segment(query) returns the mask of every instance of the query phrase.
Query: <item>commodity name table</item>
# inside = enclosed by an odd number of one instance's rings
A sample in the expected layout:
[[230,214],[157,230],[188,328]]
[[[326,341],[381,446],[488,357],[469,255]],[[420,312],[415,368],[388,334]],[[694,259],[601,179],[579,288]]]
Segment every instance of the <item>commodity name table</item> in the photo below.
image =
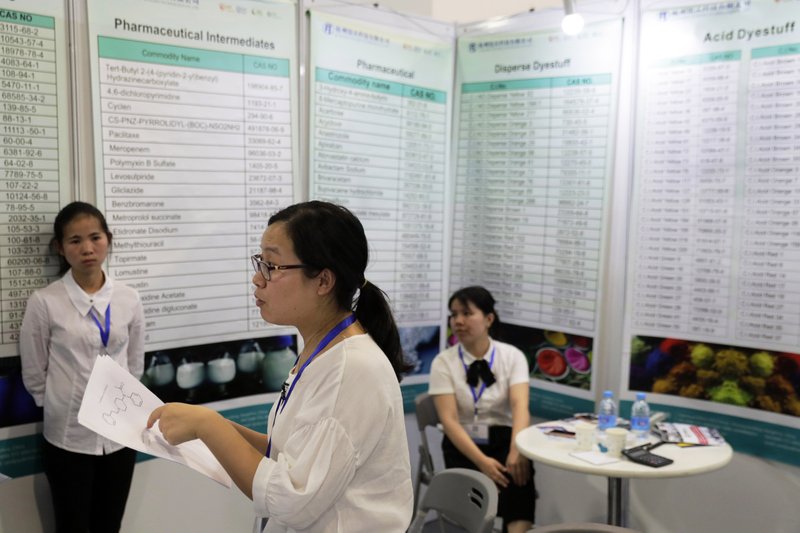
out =
[[405,326],[424,325],[437,322],[442,318],[443,259],[447,118],[446,93],[432,89],[317,67],[315,77],[312,174],[312,197],[327,199],[346,205],[356,213],[364,224],[372,253],[367,277],[387,292],[390,297],[398,322]]
[[259,251],[261,234],[271,213],[293,201],[293,158],[289,60],[102,37],[98,38],[99,100],[96,104],[102,124],[101,150],[106,213],[114,235],[114,252],[110,257],[111,275],[138,289],[144,303],[149,343],[173,342],[223,334],[263,330],[266,326],[253,302],[250,287],[251,269],[248,256]]
[[48,244],[52,234],[52,223],[60,207],[60,173],[67,177],[66,168],[61,168],[60,137],[66,134],[59,129],[59,94],[67,88],[60,85],[58,57],[62,52],[56,38],[56,18],[11,10],[3,10],[0,14],[0,85],[2,92],[0,123],[2,130],[3,174],[0,186],[0,284],[2,291],[2,351],[8,355],[18,353],[18,334],[28,297],[37,289],[46,286],[58,272],[57,261],[50,254]]
[[[746,71],[746,54],[740,50],[671,58],[650,67],[647,78],[643,152],[639,174],[638,246],[634,293],[634,328],[641,332],[671,336],[679,334],[713,340],[794,349],[800,339],[800,166],[796,155],[800,147],[797,113],[800,109],[800,44],[752,49]],[[739,86],[747,84],[746,101],[741,102]]]
[[460,101],[452,277],[454,287],[481,280],[502,304],[502,317],[525,324],[539,323],[593,334],[595,328],[601,252],[612,102],[612,82],[610,74],[470,83],[462,84]]

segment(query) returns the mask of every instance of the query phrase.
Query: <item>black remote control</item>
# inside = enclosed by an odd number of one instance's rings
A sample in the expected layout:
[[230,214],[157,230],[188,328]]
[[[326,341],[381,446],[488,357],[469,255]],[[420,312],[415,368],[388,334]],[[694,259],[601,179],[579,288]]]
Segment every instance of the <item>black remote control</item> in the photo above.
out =
[[632,461],[641,464],[652,467],[662,467],[673,463],[673,460],[665,457],[654,454],[649,451],[649,445],[644,445],[629,449],[627,449],[622,451],[623,455]]

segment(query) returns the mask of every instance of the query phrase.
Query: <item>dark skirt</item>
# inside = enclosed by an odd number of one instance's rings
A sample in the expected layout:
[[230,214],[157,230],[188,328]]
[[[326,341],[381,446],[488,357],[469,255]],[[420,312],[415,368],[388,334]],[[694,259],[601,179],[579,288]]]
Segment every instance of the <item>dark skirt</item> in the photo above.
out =
[[[506,531],[506,524],[520,520],[535,522],[535,504],[537,496],[534,481],[534,469],[531,463],[530,478],[525,485],[519,486],[513,483],[509,475],[509,485],[505,488],[499,488],[498,515],[503,518],[503,531]],[[511,445],[512,428],[507,426],[490,426],[489,431],[489,443],[477,445],[483,453],[504,465]],[[468,468],[474,470],[479,470],[476,465],[472,462],[457,449],[445,434],[442,443],[443,456],[446,468]]]

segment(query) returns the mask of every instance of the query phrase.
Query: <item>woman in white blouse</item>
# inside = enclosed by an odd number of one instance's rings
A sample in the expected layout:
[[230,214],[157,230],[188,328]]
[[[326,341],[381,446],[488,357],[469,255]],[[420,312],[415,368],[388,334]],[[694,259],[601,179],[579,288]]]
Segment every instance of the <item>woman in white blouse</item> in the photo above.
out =
[[145,331],[143,310],[137,291],[116,282],[102,270],[113,238],[102,213],[93,206],[83,202],[73,202],[64,207],[55,218],[53,245],[60,257],[62,278],[33,293],[29,299],[20,332],[20,348],[23,382],[38,406],[44,406],[44,434],[43,467],[50,486],[57,532],[99,531],[110,532],[119,530],[129,491],[135,463],[136,452],[106,439],[80,425],[77,418],[85,387],[97,355],[106,353],[137,378],[143,373]]
[[229,422],[213,410],[184,404],[168,404],[153,411],[147,427],[157,422],[166,440],[175,445],[198,437],[207,445],[243,493],[253,500],[256,516],[268,518],[265,532],[405,532],[412,515],[413,500],[408,449],[399,379],[405,369],[396,325],[383,292],[363,277],[368,261],[368,246],[362,223],[346,208],[325,202],[313,201],[290,206],[272,216],[261,240],[261,253],[253,256],[255,300],[264,321],[297,327],[305,344],[279,398],[268,415],[268,436]]
[[432,364],[429,388],[445,433],[442,446],[446,468],[460,467],[480,470],[495,482],[499,489],[498,515],[503,518],[504,530],[512,533],[528,531],[534,520],[536,493],[531,462],[519,453],[513,443],[517,433],[529,425],[529,377],[527,360],[522,352],[513,346],[491,339],[490,334],[499,324],[493,296],[484,287],[472,286],[457,290],[449,299],[450,326],[460,343],[437,355]]

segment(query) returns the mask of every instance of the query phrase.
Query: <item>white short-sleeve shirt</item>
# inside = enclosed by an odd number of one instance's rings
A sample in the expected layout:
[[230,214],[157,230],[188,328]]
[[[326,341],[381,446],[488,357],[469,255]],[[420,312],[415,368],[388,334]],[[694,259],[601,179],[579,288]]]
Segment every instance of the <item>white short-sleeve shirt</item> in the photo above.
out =
[[[529,383],[529,372],[527,360],[519,349],[509,344],[492,340],[489,349],[482,357],[489,363],[492,350],[496,349],[494,362],[491,369],[497,381],[490,387],[486,387],[477,404],[477,422],[491,425],[512,426],[512,417],[509,394],[510,386],[520,383]],[[473,423],[475,404],[471,387],[466,381],[466,368],[477,358],[462,347],[463,363],[459,356],[459,344],[445,350],[436,356],[432,363],[429,382],[429,395],[454,394],[457,402],[459,420],[462,425]],[[475,389],[476,395],[480,390],[482,381]]]
[[264,532],[269,533],[288,532],[341,533],[404,532],[411,521],[413,510],[413,494],[408,446],[401,391],[389,360],[369,335],[363,334],[345,339],[317,358],[306,368],[281,412],[276,415],[277,402],[273,405],[268,422],[272,446],[269,458],[262,459],[253,481],[252,492],[256,515],[270,517]]

